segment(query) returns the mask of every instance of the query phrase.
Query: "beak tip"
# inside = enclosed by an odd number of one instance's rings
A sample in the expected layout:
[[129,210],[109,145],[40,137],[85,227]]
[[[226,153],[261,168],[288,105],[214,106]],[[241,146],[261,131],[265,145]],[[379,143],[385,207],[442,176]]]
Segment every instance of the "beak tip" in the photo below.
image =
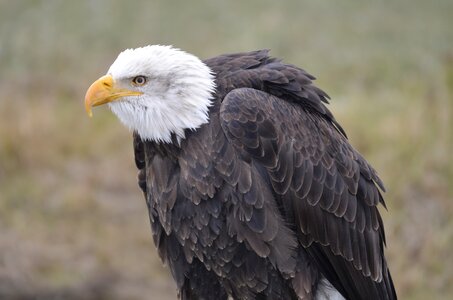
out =
[[91,118],[93,114],[92,111],[91,105],[85,100],[85,110],[88,116]]

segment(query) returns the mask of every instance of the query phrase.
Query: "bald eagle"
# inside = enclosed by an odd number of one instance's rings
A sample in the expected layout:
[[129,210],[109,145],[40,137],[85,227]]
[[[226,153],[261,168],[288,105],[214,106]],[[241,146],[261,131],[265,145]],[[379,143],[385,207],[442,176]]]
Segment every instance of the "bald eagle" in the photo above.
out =
[[314,77],[302,69],[269,56],[268,50],[222,55],[203,61],[192,55],[170,46],[155,45],[122,51],[105,75],[90,85],[85,98],[85,108],[90,116],[92,107],[107,103],[122,123],[133,131],[133,143],[139,186],[143,191],[149,211],[154,243],[163,262],[167,264],[177,285],[179,298],[185,299],[397,299],[396,294],[384,254],[385,234],[377,204],[385,205],[381,192],[384,187],[376,172],[348,142],[345,132],[325,105],[328,101],[327,94],[312,84]]

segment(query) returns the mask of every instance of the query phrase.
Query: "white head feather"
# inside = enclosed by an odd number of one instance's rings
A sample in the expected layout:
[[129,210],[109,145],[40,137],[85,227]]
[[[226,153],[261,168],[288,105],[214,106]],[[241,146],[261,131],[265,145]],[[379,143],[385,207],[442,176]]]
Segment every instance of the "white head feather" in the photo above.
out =
[[[111,66],[108,72],[113,78],[115,86],[143,92],[141,96],[128,96],[109,103],[110,108],[127,127],[138,133],[142,140],[170,143],[172,133],[176,134],[178,141],[185,138],[184,129],[194,130],[209,121],[208,111],[211,104],[212,95],[215,89],[214,77],[210,69],[198,58],[181,50],[168,46],[154,45],[133,49],[128,49],[122,52]],[[146,84],[139,86],[133,86],[132,79],[137,76],[145,76],[147,80]]]

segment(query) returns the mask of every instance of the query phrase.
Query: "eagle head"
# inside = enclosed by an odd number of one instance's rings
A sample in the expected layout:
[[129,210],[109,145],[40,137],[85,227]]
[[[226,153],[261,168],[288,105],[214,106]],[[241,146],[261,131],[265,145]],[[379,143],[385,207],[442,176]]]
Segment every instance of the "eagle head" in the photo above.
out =
[[128,49],[120,53],[105,75],[94,82],[87,91],[85,98],[85,106],[87,113],[92,116],[91,107],[107,103],[111,109],[125,126],[138,133],[142,140],[148,140],[163,143],[170,143],[174,133],[179,141],[185,137],[184,133],[186,129],[194,130],[203,124],[208,122],[208,112],[215,87],[214,76],[209,68],[198,58],[181,50],[168,46],[155,45],[132,49]]

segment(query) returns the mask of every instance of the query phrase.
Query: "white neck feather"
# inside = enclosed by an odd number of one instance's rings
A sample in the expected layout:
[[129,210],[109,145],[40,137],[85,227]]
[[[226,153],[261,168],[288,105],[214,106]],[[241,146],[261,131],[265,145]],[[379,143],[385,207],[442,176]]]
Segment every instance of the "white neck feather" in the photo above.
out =
[[147,85],[135,89],[142,91],[144,95],[132,97],[125,97],[119,101],[109,103],[112,110],[125,125],[132,130],[137,132],[142,139],[158,142],[170,143],[173,132],[179,141],[185,138],[184,130],[188,129],[193,131],[209,121],[208,111],[212,103],[212,95],[215,89],[214,77],[210,69],[196,57],[173,47],[156,45],[133,49],[128,49],[121,53],[110,68],[108,73],[112,75],[116,84],[126,88],[130,79],[141,74],[149,78]]

